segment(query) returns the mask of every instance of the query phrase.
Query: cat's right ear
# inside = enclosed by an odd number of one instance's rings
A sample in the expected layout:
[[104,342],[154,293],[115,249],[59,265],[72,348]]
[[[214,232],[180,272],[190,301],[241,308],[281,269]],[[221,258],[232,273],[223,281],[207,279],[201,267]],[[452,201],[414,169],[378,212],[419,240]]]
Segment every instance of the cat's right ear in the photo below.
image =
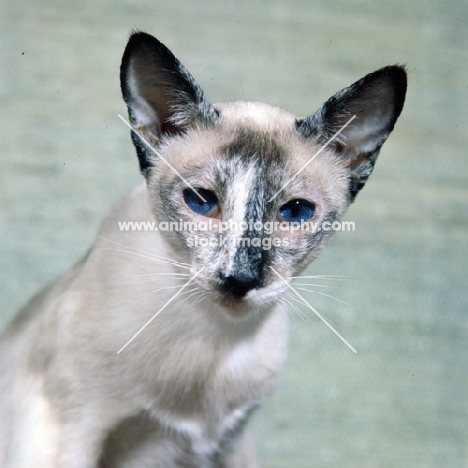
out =
[[[217,119],[218,113],[205,98],[203,92],[192,76],[171,52],[168,48],[151,35],[141,32],[136,32],[130,38],[123,55],[120,73],[121,87],[124,100],[127,106],[131,125],[153,146],[157,146],[162,137],[183,132],[191,125],[201,121],[212,123]],[[154,158],[154,153],[132,130],[132,139],[137,151],[141,170],[144,175],[152,165]]]

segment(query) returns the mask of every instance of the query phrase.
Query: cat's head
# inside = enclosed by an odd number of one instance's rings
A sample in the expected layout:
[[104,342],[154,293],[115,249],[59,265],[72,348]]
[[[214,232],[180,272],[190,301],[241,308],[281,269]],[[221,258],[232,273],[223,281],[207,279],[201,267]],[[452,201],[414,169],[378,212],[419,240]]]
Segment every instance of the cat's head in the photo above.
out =
[[146,179],[155,220],[173,222],[173,230],[163,233],[179,259],[191,263],[194,274],[202,269],[195,281],[209,297],[235,315],[241,315],[253,307],[258,309],[273,304],[287,287],[284,280],[288,281],[316,257],[334,230],[329,228],[340,219],[371,173],[381,147],[391,132],[403,106],[406,89],[406,73],[401,66],[389,66],[370,74],[333,96],[315,114],[301,119],[279,108],[264,104],[248,102],[212,104],[206,100],[202,90],[185,68],[164,45],[147,33],[135,33],[130,39],[122,60],[121,83],[132,126],[139,134],[132,132],[141,170]]

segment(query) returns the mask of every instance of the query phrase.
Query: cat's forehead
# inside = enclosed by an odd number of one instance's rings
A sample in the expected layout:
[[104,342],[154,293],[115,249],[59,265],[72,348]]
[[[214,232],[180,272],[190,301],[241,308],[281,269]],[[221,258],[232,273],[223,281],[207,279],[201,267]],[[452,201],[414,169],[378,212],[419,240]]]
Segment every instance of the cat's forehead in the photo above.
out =
[[238,164],[249,166],[265,161],[286,162],[300,146],[305,143],[296,130],[296,117],[283,109],[262,103],[250,102],[232,102],[215,105],[219,115],[217,122],[212,126],[200,128],[193,133],[191,144],[202,150],[203,158],[206,162],[210,159],[218,165],[222,160],[231,162],[235,160]]
[[227,127],[234,127],[249,128],[252,132],[256,131],[264,133],[274,133],[278,132],[291,131],[295,121],[296,117],[292,114],[281,108],[264,103],[236,101],[236,102],[217,103],[214,107],[220,111],[220,124]]
[[283,161],[290,160],[292,153],[304,142],[296,130],[296,117],[283,109],[266,104],[250,102],[217,103],[215,107],[220,115],[214,124],[191,127],[185,135],[169,142],[164,146],[163,153],[168,152],[172,161],[182,167],[191,168],[202,167],[206,170],[211,166],[220,168],[223,161],[232,163],[235,159],[240,166],[247,166],[265,159],[272,161]]

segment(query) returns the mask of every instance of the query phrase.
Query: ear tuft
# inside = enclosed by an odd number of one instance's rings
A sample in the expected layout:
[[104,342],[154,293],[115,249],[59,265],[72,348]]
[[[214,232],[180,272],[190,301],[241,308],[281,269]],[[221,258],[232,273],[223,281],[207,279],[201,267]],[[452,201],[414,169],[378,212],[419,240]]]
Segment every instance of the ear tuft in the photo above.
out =
[[[340,133],[330,146],[346,161],[350,171],[350,200],[352,201],[363,186],[372,171],[381,147],[391,133],[402,110],[405,98],[407,85],[407,79],[404,67],[396,65],[383,68],[366,76],[349,87],[344,89],[336,94],[325,103],[315,115],[297,121],[296,128],[304,137],[318,136],[320,143],[324,144],[340,131]],[[346,124],[354,115],[356,117],[343,129]]]

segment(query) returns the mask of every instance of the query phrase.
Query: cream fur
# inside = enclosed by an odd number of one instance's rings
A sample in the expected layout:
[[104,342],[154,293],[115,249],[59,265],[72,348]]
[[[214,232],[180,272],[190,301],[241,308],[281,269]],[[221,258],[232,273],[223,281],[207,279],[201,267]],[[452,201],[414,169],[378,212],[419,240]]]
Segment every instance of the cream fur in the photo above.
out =
[[[4,468],[178,468],[254,468],[257,464],[245,427],[250,415],[274,390],[285,362],[289,320],[281,300],[288,286],[269,271],[269,265],[288,281],[320,253],[330,233],[290,232],[291,248],[281,247],[272,251],[225,246],[190,248],[182,233],[158,231],[119,231],[118,222],[183,220],[200,221],[208,219],[184,201],[188,183],[210,193],[216,199],[218,221],[231,219],[240,222],[249,214],[256,221],[281,219],[282,208],[305,202],[313,208],[310,218],[315,223],[339,219],[371,173],[379,151],[402,109],[406,84],[403,68],[389,67],[373,73],[338,94],[311,117],[299,120],[284,110],[266,104],[237,102],[211,105],[186,70],[159,41],[141,32],[132,35],[122,61],[122,89],[132,122],[157,149],[156,156],[134,139],[144,181],[108,215],[93,247],[79,264],[32,300],[1,335],[0,344],[0,466]],[[326,137],[342,125],[343,107],[361,123],[342,134],[340,144],[314,156]],[[294,178],[271,203],[266,194],[272,187],[277,190],[294,174]],[[217,232],[202,232],[206,241],[216,239]],[[229,238],[240,235],[232,229],[223,234]],[[162,162],[169,161],[183,180]],[[129,343],[145,323],[156,318]],[[271,237],[286,236],[279,229]]]
[[[146,187],[143,183],[114,210],[104,224],[98,240],[88,256],[70,274],[34,300],[17,318],[3,338],[2,358],[10,373],[1,377],[5,392],[12,390],[5,378],[14,380],[14,399],[2,407],[0,430],[2,467],[19,468],[33,466],[79,468],[95,466],[105,437],[124,421],[145,414],[155,421],[154,437],[163,440],[156,451],[166,457],[153,466],[169,467],[176,447],[161,435],[171,432],[172,438],[182,436],[190,440],[201,461],[199,466],[211,466],[207,460],[222,434],[235,426],[255,406],[261,404],[274,389],[285,358],[288,326],[286,312],[279,306],[271,308],[260,321],[254,318],[233,326],[231,321],[219,316],[224,312],[218,307],[207,308],[206,301],[198,306],[176,301],[166,309],[118,356],[117,351],[174,293],[174,289],[148,294],[148,283],[121,280],[132,276],[186,272],[174,265],[143,257],[144,252],[170,258],[176,257],[157,233],[118,232],[117,220],[146,220],[152,218]],[[136,461],[154,455],[155,446],[142,444],[141,453],[131,455]],[[157,289],[173,285],[175,281],[169,278],[157,283]],[[124,466],[146,466],[129,460]],[[189,279],[184,277],[175,284],[181,286]],[[237,466],[255,466],[243,460]],[[14,421],[13,427],[2,423],[6,420]],[[34,465],[33,460],[41,460],[40,465]]]

